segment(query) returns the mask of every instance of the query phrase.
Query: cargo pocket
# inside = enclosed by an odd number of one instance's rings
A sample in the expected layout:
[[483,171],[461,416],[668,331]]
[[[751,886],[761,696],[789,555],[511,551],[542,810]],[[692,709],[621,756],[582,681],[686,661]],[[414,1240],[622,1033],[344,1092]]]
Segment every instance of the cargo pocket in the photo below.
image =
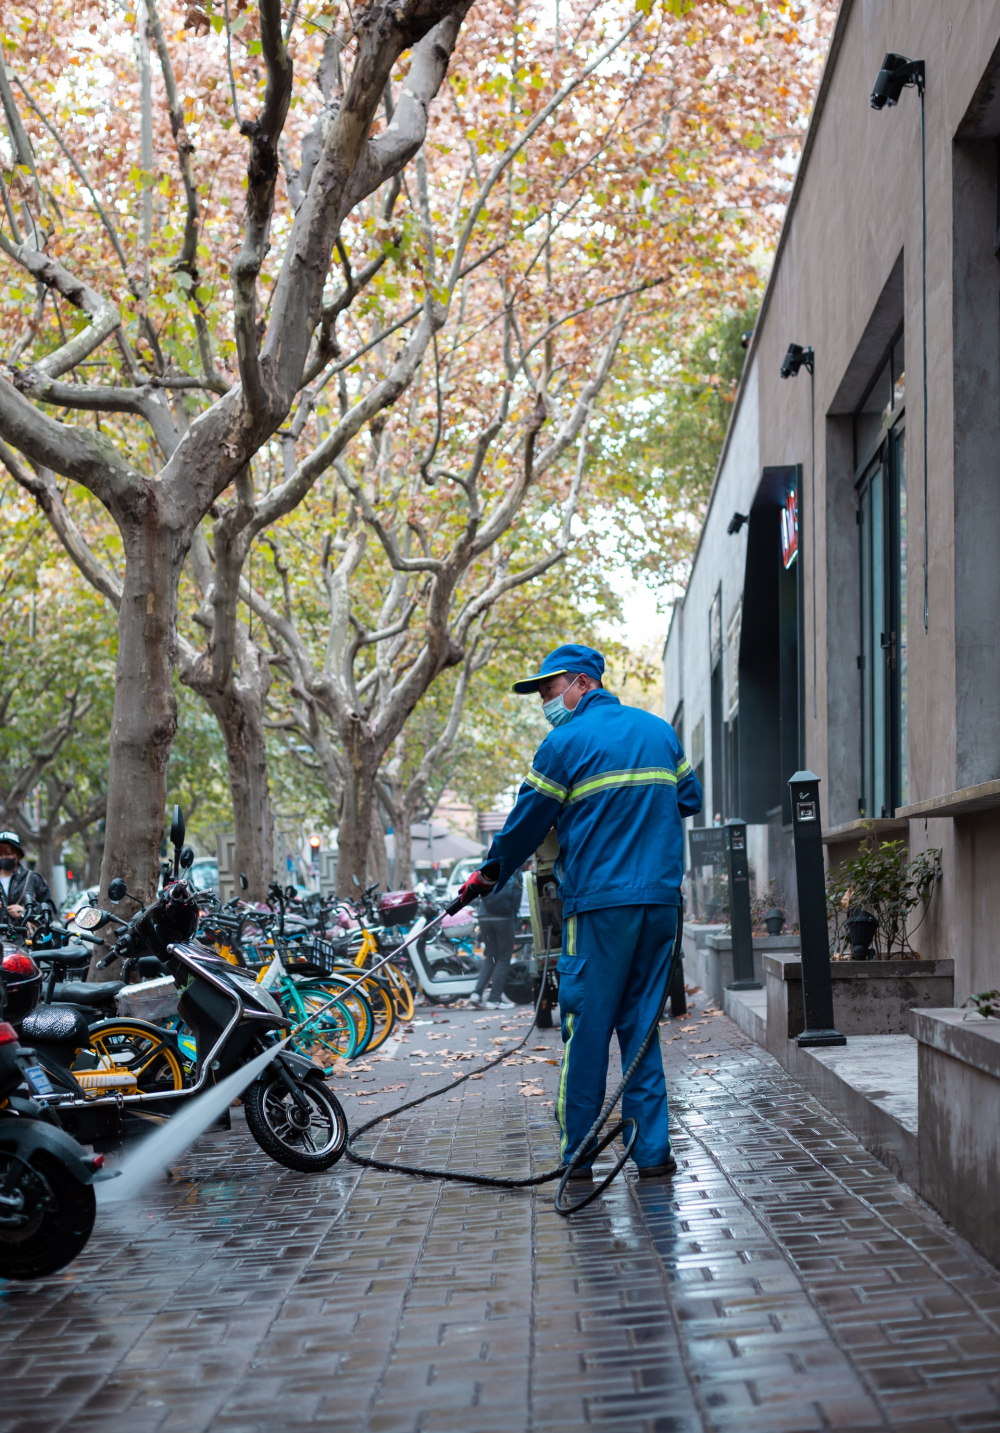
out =
[[560,974],[573,975],[580,975],[583,971],[587,957],[578,955],[572,955],[563,953],[560,957],[556,967]]

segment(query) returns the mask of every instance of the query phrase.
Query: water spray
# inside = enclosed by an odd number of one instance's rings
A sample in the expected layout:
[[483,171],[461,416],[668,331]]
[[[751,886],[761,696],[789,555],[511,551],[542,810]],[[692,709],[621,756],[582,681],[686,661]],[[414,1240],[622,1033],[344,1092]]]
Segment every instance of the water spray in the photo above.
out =
[[96,1187],[98,1205],[136,1198],[157,1173],[176,1159],[231,1105],[279,1053],[290,1037],[285,1038],[201,1094],[183,1111],[170,1119],[126,1158],[117,1177]]
[[219,1083],[206,1090],[141,1144],[124,1162],[117,1177],[98,1187],[98,1202],[103,1204],[136,1198],[160,1170],[182,1155],[189,1147],[259,1075],[291,1039],[364,982],[398,953],[435,928],[447,915],[456,913],[463,903],[459,899],[432,921],[422,927],[333,998],[314,1011],[284,1038]]

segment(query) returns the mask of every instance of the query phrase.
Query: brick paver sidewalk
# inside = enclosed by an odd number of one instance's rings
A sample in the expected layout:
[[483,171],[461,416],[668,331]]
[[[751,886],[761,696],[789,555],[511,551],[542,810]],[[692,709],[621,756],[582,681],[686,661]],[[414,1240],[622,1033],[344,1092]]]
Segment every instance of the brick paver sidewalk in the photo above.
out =
[[[516,1193],[409,1179],[341,1164],[319,1178],[285,1172],[262,1156],[237,1117],[231,1134],[212,1133],[139,1203],[105,1208],[86,1253],[60,1276],[38,1284],[0,1286],[0,1430],[4,1433],[122,1433],[326,1429],[378,1433],[569,1433],[591,1423],[611,1433],[778,1433],[782,1430],[904,1428],[913,1433],[1000,1428],[1000,1278],[724,1015],[700,1015],[663,1027],[680,1173],[671,1185],[619,1181],[584,1213],[566,1222],[552,1210],[553,1185]],[[559,1032],[533,1034],[521,1064],[503,1067],[390,1124],[377,1138],[380,1156],[514,1175],[557,1162],[552,1110]],[[335,1080],[352,1123],[464,1068],[468,1058],[524,1031],[525,1013],[419,1010],[418,1023],[391,1054]]]

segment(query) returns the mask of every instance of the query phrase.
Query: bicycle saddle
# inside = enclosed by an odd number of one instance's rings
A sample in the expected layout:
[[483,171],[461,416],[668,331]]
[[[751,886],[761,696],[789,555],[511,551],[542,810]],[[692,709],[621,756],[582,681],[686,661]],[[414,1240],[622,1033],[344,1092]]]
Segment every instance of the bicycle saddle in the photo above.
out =
[[100,983],[89,983],[82,981],[65,981],[55,986],[53,1000],[91,1007],[100,1006],[113,999],[125,986],[125,982],[114,980]]

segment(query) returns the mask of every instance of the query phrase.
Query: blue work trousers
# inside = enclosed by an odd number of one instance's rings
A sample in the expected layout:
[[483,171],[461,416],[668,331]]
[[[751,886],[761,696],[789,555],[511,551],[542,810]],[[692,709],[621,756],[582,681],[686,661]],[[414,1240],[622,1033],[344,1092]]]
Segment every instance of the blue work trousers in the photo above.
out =
[[[561,1154],[567,1162],[587,1135],[605,1101],[611,1034],[617,1032],[623,1070],[628,1067],[665,1000],[677,927],[678,907],[665,905],[627,905],[576,913],[565,920],[562,953],[559,962],[559,1000],[564,1048],[556,1113],[562,1131]],[[639,1168],[662,1165],[670,1155],[667,1097],[659,1039],[655,1037],[622,1097],[623,1116],[637,1120],[640,1130],[632,1154]]]

